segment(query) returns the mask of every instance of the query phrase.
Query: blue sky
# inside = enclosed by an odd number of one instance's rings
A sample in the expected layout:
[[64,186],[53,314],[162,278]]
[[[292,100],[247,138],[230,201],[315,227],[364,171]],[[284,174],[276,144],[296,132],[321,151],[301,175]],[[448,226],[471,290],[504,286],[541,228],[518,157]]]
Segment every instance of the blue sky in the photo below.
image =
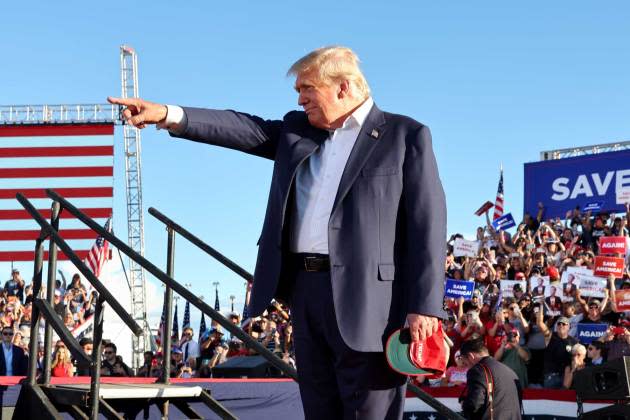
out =
[[[540,151],[630,139],[630,6],[627,2],[535,1],[516,5],[505,2],[398,2],[394,5],[374,1],[352,2],[326,1],[315,2],[140,2],[110,3],[60,2],[11,2],[3,6],[0,33],[3,53],[0,68],[0,104],[103,103],[108,95],[120,95],[119,44],[128,43],[138,51],[140,96],[156,101],[184,105],[235,109],[275,119],[297,106],[291,78],[285,78],[286,69],[297,59],[318,46],[337,44],[350,46],[359,54],[377,104],[386,111],[406,114],[426,124],[432,129],[435,151],[447,196],[449,232],[471,233],[482,220],[471,214],[486,200],[494,200],[501,162],[505,168],[505,209],[520,217],[522,211],[523,163],[538,160]],[[272,169],[271,162],[228,151],[171,138],[150,128],[142,132],[146,255],[160,266],[165,267],[166,234],[162,226],[145,212],[149,206],[156,207],[252,272]],[[213,303],[212,281],[219,281],[223,309],[228,305],[228,295],[235,294],[238,311],[242,309],[243,283],[238,277],[181,241],[177,240],[176,278]],[[122,130],[116,132],[115,230],[125,239],[126,222]],[[9,270],[0,264],[0,273]]]

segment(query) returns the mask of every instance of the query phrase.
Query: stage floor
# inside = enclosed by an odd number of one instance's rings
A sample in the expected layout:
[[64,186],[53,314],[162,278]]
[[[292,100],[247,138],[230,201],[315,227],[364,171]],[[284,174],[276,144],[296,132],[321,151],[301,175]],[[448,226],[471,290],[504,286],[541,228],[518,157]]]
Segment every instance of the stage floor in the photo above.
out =
[[[295,382],[285,379],[203,379],[173,379],[172,384],[181,386],[188,385],[189,390],[174,390],[187,393],[197,389],[209,389],[212,395],[239,418],[243,419],[270,420],[298,420],[303,418],[298,387]],[[559,420],[576,418],[577,410],[576,397],[574,391],[558,390],[526,389],[524,395],[524,407],[527,419],[554,419]],[[144,397],[151,398],[161,388],[151,384],[156,380],[151,378],[102,378],[101,394],[105,396],[121,396],[125,394],[142,392]],[[0,377],[0,396],[3,409],[3,418],[9,418],[19,394],[21,377]],[[427,419],[434,420],[442,418],[417,398],[408,393],[406,401],[404,419],[415,420]],[[426,390],[452,409],[459,410],[457,399],[461,392],[461,388],[432,388]],[[77,378],[53,378],[52,384],[83,388],[89,384],[89,377]],[[218,418],[202,404],[190,405],[209,419]],[[584,405],[585,412],[606,406],[606,403],[588,403]],[[185,419],[173,406],[170,419]],[[158,408],[152,408],[150,418],[160,418]],[[127,384],[124,389],[107,384],[123,384]]]

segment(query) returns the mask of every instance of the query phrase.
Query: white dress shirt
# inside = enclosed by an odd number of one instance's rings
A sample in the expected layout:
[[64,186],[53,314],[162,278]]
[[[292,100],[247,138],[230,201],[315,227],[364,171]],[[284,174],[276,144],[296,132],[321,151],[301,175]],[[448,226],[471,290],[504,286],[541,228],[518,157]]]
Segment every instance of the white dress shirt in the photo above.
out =
[[183,361],[186,362],[192,357],[192,358],[196,358],[200,356],[199,347],[198,343],[193,340],[189,340],[191,341],[188,341],[182,345],[182,352],[184,356],[182,357],[184,357]]
[[13,346],[12,344],[6,345],[6,343],[2,343],[2,347],[4,355],[6,370],[5,376],[13,376],[12,362],[13,352]]
[[[296,203],[292,219],[290,246],[290,251],[298,253],[311,253],[328,254],[328,223],[341,178],[348,159],[364,122],[373,105],[373,100],[369,98],[350,115],[340,128],[330,132],[329,136],[313,154],[298,167],[296,177]],[[171,105],[167,105],[168,112],[165,121],[159,124],[157,128],[164,128],[176,134],[180,134],[185,129],[187,122],[185,114],[181,107]]]

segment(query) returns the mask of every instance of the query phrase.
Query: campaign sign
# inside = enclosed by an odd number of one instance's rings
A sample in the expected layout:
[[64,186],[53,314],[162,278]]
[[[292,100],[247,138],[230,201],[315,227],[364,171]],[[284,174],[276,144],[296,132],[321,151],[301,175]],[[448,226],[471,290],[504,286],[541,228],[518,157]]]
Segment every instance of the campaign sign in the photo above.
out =
[[480,216],[482,215],[494,206],[492,202],[488,201],[486,201],[474,214],[478,216]]
[[597,255],[599,256],[595,256],[595,267],[594,272],[595,276],[606,277],[610,275],[614,275],[617,279],[623,277],[624,269],[624,258],[601,256]]
[[507,213],[502,216],[492,221],[492,225],[495,230],[497,231],[501,231],[506,230],[516,225],[516,224],[511,214],[512,213]]
[[630,188],[626,187],[621,189],[617,190],[616,195],[616,203],[619,205],[625,205],[626,203],[630,203]]
[[577,207],[582,208],[590,203],[603,202],[602,210],[617,212],[625,211],[624,207],[618,200],[620,194],[622,200],[626,200],[625,191],[630,189],[630,150],[601,153],[568,158],[547,160],[524,164],[524,212],[534,215],[538,213],[538,203],[542,202],[545,207],[545,218],[565,217],[567,211]]
[[471,299],[475,285],[475,281],[464,281],[447,278],[445,286],[445,297],[456,298],[462,297],[467,300]]
[[573,274],[581,274],[593,276],[593,270],[588,269],[587,267],[581,266],[571,266],[566,268],[566,273]]
[[527,292],[527,282],[524,280],[500,280],[500,287],[501,293],[503,297],[514,297],[514,287],[518,284],[523,292]]
[[618,312],[630,311],[630,290],[615,290],[615,297],[617,309],[617,313]]
[[541,300],[545,297],[548,292],[547,290],[550,283],[549,280],[549,276],[533,276],[529,278],[530,292],[534,300]]
[[586,213],[587,212],[592,212],[592,213],[600,211],[602,208],[604,203],[600,201],[596,202],[587,203],[583,208],[582,211]]
[[576,292],[580,285],[579,278],[579,274],[572,272],[565,271],[562,275],[561,280],[561,284],[563,299],[565,301],[571,301],[575,300]]
[[604,290],[606,287],[606,279],[600,277],[584,275],[579,275],[580,292],[581,296],[585,297],[586,296],[590,297],[603,298],[604,296]]
[[580,343],[585,344],[589,344],[593,341],[595,341],[601,337],[605,334],[608,328],[608,324],[600,324],[578,323],[577,326],[577,338]]
[[612,236],[608,237],[604,236],[599,238],[599,254],[619,254],[626,255],[626,237],[620,236]]
[[456,257],[466,256],[471,257],[477,257],[479,250],[479,245],[480,245],[478,241],[471,241],[460,238],[457,238],[454,243],[453,248],[453,255]]

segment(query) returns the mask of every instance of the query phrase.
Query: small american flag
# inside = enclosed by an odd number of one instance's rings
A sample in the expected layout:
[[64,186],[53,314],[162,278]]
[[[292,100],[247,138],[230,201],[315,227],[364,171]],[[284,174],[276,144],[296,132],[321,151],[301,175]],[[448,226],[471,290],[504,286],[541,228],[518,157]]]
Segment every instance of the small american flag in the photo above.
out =
[[248,313],[248,306],[250,298],[252,283],[248,283],[246,286],[246,290],[244,306],[242,316],[241,324],[241,328],[245,328],[251,321],[251,320]]
[[218,287],[214,290],[216,290],[215,301],[214,310],[218,312],[220,312],[219,296],[218,293]]
[[[87,266],[89,267],[96,277],[100,277],[101,270],[105,262],[109,257],[109,243],[103,237],[99,235],[84,261]],[[106,231],[111,232],[111,217],[105,222],[104,228]]]
[[173,323],[172,331],[172,335],[171,337],[173,342],[175,342],[179,341],[179,335],[178,314],[178,307],[177,302],[175,305]]
[[199,339],[201,342],[201,340],[207,329],[206,325],[205,316],[205,315],[202,311],[201,315],[201,319],[199,329]]
[[166,299],[164,299],[164,301],[163,308],[157,333],[156,344],[159,346],[161,346],[163,339],[164,334],[164,330],[166,323],[165,324],[166,308]]
[[183,320],[182,328],[190,327],[190,303],[191,302],[187,301],[185,307],[184,315]]
[[495,202],[493,220],[495,220],[503,215],[504,203],[504,197],[503,176],[503,172],[502,168],[501,168],[497,194]]

